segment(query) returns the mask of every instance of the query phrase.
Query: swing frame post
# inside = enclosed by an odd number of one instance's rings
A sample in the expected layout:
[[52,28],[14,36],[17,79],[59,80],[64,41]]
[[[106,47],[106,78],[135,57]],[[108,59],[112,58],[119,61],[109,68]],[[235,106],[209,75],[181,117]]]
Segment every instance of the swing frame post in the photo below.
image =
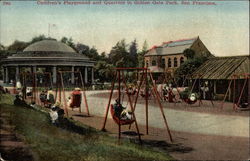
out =
[[[180,92],[178,88],[178,85],[174,77],[171,77],[172,80],[176,87],[176,89],[180,99],[182,100],[180,96]],[[176,106],[177,99],[175,97],[175,104]]]
[[105,128],[105,126],[106,124],[109,111],[109,108],[110,106],[113,93],[115,82],[116,81],[118,72],[116,70],[115,74],[115,78],[112,83],[111,87],[110,94],[107,107],[106,106],[106,110],[104,120],[103,125],[101,129],[102,131],[106,131]]
[[249,78],[248,74],[241,74],[244,75],[244,79],[245,79],[243,86],[241,90],[240,96],[237,102],[237,106],[234,108],[236,110],[237,107],[238,109],[240,101],[242,97],[244,90]]
[[[85,104],[86,110],[87,115],[90,116],[90,114],[88,105],[86,93],[85,88],[84,81],[83,83],[82,73],[79,71],[59,71],[61,79],[61,84],[60,82],[62,89],[63,87],[63,92],[65,92],[64,87],[63,78],[62,74],[65,73],[79,73],[81,86],[81,89],[83,93],[83,99]],[[61,88],[59,88],[59,100],[61,103]],[[65,98],[63,98],[67,103],[65,93],[63,93],[63,97]],[[79,113],[81,113],[81,105],[79,108]],[[73,108],[72,109],[73,111]]]
[[[105,127],[107,120],[109,110],[112,98],[115,83],[119,78],[118,83],[118,101],[120,101],[120,90],[121,86],[120,85],[122,79],[124,85],[126,89],[126,92],[128,96],[128,101],[132,110],[132,115],[133,113],[134,120],[136,127],[137,132],[140,143],[141,143],[141,137],[139,131],[139,127],[137,123],[136,117],[134,112],[135,112],[137,102],[140,90],[141,87],[143,82],[145,81],[146,87],[147,89],[148,83],[147,77],[149,76],[149,78],[152,82],[153,84],[153,88],[152,93],[156,99],[157,104],[158,103],[164,122],[165,125],[167,129],[167,132],[169,136],[171,142],[173,142],[173,140],[167,121],[166,117],[164,113],[163,107],[160,100],[160,96],[157,90],[156,91],[156,86],[151,73],[149,69],[147,68],[115,68],[116,70],[115,74],[115,78],[112,83],[111,87],[110,94],[107,107],[106,106],[106,110],[103,124],[102,131],[106,131],[105,128]],[[140,70],[143,72],[140,79],[141,79],[139,84],[138,91],[136,95],[134,106],[131,99],[128,93],[128,87],[124,76],[124,72],[122,72],[122,78],[121,75],[121,71],[124,70]],[[119,118],[118,125],[118,136],[119,142],[120,144],[121,132],[121,126],[124,125],[119,122],[121,121]],[[148,111],[146,108],[146,119],[148,119]],[[148,124],[148,122],[145,123]]]
[[[143,83],[144,83],[144,79],[143,79],[145,76],[145,72],[143,69],[143,72],[141,76],[140,81],[138,88],[138,91],[137,91],[135,100],[133,110],[132,112],[134,112],[136,108],[137,102],[139,95],[140,90]],[[131,123],[129,126],[129,129],[131,129]]]
[[[178,95],[180,96],[180,93],[177,87],[178,87],[177,83],[176,83],[174,78],[168,73],[165,71],[163,75],[164,77],[164,83],[168,84],[169,86],[169,80],[171,80],[167,77],[170,75],[172,80],[176,87]],[[175,105],[176,106],[177,99],[175,98],[174,97],[175,103],[174,101]],[[164,96],[163,95],[163,97],[164,97]],[[181,100],[182,100],[182,99],[181,98]]]
[[[53,86],[51,74],[50,72],[44,72],[40,74],[42,74],[42,76],[44,76],[48,75],[50,81],[50,85],[53,91]],[[39,90],[39,88],[37,88],[37,96],[39,99],[38,100],[40,101],[37,101],[41,104],[39,105],[42,105],[42,103],[39,96],[39,92],[41,93],[41,88],[40,91]],[[41,73],[36,72],[37,75]],[[56,101],[56,96],[55,99]],[[37,85],[36,87],[38,87]],[[45,86],[46,86],[46,85],[45,84]],[[45,103],[44,104],[45,106]]]
[[[203,104],[201,96],[201,88],[200,90],[201,86],[201,79],[202,75],[201,74],[197,74],[198,78],[198,89],[199,87],[198,92],[200,96],[199,97],[199,108],[201,104]],[[211,100],[210,99],[210,101],[211,101]],[[213,104],[213,103],[212,102],[212,104]]]
[[[231,85],[233,81],[233,79],[231,79],[228,86],[227,90],[224,97],[220,107],[221,111],[223,109],[224,105],[227,95],[229,92]],[[231,76],[234,77],[234,76],[235,75]]]
[[[136,117],[134,113],[134,110],[133,103],[132,103],[130,95],[128,93],[128,89],[124,76],[124,72],[122,72],[122,78],[124,85],[126,89],[124,90],[126,90],[126,94],[127,94],[131,110],[132,110],[132,114],[135,121],[136,128],[138,136],[138,137],[140,144],[142,143],[140,134],[139,129],[137,122]],[[121,132],[121,125],[119,121],[119,141],[121,136],[120,134]],[[120,69],[119,71],[119,77],[120,79]],[[121,83],[119,79],[119,85]],[[137,102],[137,98],[138,98],[137,96],[136,100]],[[120,88],[120,85],[119,86]],[[119,90],[120,92],[120,89]]]
[[[82,73],[79,71],[81,81],[83,94],[85,106],[86,107],[87,115],[90,116],[88,104],[86,94],[85,87],[82,76]],[[81,107],[79,107],[79,111],[81,114]]]
[[63,80],[62,72],[60,71],[59,70],[60,75],[62,88],[63,92],[63,98],[64,104],[64,108],[66,112],[67,118],[69,116],[67,106],[66,98],[64,85]]
[[237,75],[236,74],[233,78],[233,110],[234,110],[237,108],[235,107],[236,99],[235,93],[237,92],[235,92],[236,88],[236,79]]
[[[163,107],[160,101],[159,96],[157,93],[158,93],[157,88],[156,90],[156,85],[153,83],[153,92],[155,93],[155,97],[160,108],[161,113],[164,121],[165,126],[166,126],[169,137],[171,142],[173,142],[172,136],[167,122],[166,117],[164,113]],[[151,74],[150,70],[149,73],[152,83],[153,81],[152,72]]]
[[148,135],[149,134],[148,125],[148,72],[146,69],[145,74],[145,82],[146,86],[145,84],[146,91],[145,98],[145,107],[146,113],[145,111],[146,115],[146,134]]

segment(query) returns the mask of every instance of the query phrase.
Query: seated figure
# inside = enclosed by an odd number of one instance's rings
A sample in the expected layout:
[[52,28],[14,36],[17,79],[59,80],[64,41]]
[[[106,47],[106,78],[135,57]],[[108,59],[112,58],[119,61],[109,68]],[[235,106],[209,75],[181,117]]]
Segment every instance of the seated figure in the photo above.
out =
[[120,118],[120,116],[122,112],[125,108],[119,103],[118,99],[117,99],[113,107],[114,107],[115,115]]
[[122,121],[123,120],[132,120],[133,115],[132,117],[132,111],[130,110],[124,109],[121,113],[120,117]]
[[53,92],[50,88],[50,90],[48,90],[47,94],[47,98],[48,104],[54,104],[55,102],[55,98],[54,97]]
[[27,107],[28,106],[26,102],[25,101],[21,99],[19,95],[17,95],[15,96],[14,105],[17,106],[23,106]]
[[82,99],[81,89],[79,88],[75,88],[71,95],[71,96],[68,102],[69,103],[69,107],[75,108],[73,107],[79,108],[81,105],[81,97]]

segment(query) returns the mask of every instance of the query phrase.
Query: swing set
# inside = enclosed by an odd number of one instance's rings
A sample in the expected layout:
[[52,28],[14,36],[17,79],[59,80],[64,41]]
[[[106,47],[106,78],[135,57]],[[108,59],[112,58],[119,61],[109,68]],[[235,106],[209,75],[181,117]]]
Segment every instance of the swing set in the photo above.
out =
[[[88,104],[86,95],[85,88],[82,76],[82,73],[79,71],[74,71],[76,72],[70,71],[59,71],[58,73],[58,77],[56,85],[56,96],[55,100],[57,100],[61,103],[63,98],[63,106],[67,116],[68,118],[68,106],[73,110],[73,108],[79,108],[79,112],[81,113],[81,101],[84,100],[84,103],[86,108],[86,112],[88,116],[90,116]],[[66,91],[68,87],[64,85],[69,85],[64,83],[67,81],[64,79],[64,75],[67,74],[71,74],[74,73],[74,75],[78,75],[79,76],[74,76],[74,80],[72,81],[76,82],[73,84],[78,86],[76,87],[80,89],[75,89],[71,94],[70,99],[71,101],[68,105],[68,102],[66,98]],[[83,100],[82,98],[83,96]],[[72,86],[71,87],[72,89]]]
[[[222,110],[227,97],[228,95],[230,98],[229,94],[230,96],[229,92],[230,93],[232,87],[233,95],[233,100],[232,98],[233,104],[233,110],[236,111],[238,109],[240,109],[239,106],[242,100],[243,94],[246,88],[247,84],[250,80],[250,75],[249,73],[246,73],[242,74],[238,74],[238,75],[236,74],[232,75],[226,92],[220,107],[221,109]],[[237,100],[236,96],[236,80],[240,80],[240,78],[241,78],[243,77],[244,82],[242,88],[240,90],[240,94]],[[249,103],[248,106],[249,108]]]
[[[142,84],[145,83],[146,94],[145,95],[145,101],[146,121],[146,132],[148,135],[148,89],[149,91],[148,84],[149,84],[148,77],[150,78],[150,79],[153,83],[153,89],[154,95],[157,101],[160,108],[161,113],[171,142],[173,141],[172,138],[167,122],[164,112],[163,107],[160,101],[159,93],[157,92],[155,83],[154,83],[152,75],[150,71],[146,68],[116,68],[115,75],[114,79],[111,86],[110,94],[107,106],[106,105],[106,110],[103,123],[102,130],[106,132],[105,128],[108,115],[109,111],[109,107],[113,119],[118,126],[118,140],[120,140],[121,136],[121,126],[126,125],[130,125],[130,128],[133,123],[135,123],[136,129],[138,136],[140,142],[141,142],[141,138],[138,125],[135,114],[135,111],[137,103],[138,98]],[[124,71],[128,71],[126,70],[134,70],[141,71],[141,75],[140,77],[138,89],[135,95],[136,95],[134,100],[132,103],[131,97],[128,93],[128,88],[124,75]],[[121,119],[121,116],[119,112],[118,115],[116,111],[117,109],[121,111],[123,111],[119,108],[122,108],[121,95],[121,89],[122,85],[124,86],[128,100],[132,115],[132,119],[124,120]],[[116,104],[111,104],[112,96],[114,92],[115,88],[115,83],[118,82],[118,97],[116,100]]]

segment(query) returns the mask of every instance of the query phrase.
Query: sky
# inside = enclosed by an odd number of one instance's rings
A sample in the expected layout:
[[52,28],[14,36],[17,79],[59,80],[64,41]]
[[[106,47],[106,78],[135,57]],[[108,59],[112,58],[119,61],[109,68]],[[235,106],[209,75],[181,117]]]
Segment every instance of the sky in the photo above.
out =
[[[41,2],[46,3],[45,0],[41,1],[0,1],[0,43],[7,46],[16,40],[25,41],[29,41],[35,36],[43,34],[60,40],[63,36],[68,37],[72,37],[74,43],[82,43],[90,46],[94,46],[100,53],[104,51],[108,53],[117,42],[124,39],[129,43],[136,39],[138,43],[138,48],[141,49],[144,41],[146,40],[149,48],[155,45],[159,45],[163,42],[181,39],[191,38],[199,36],[202,41],[212,54],[219,56],[249,55],[249,1],[245,0],[237,1],[222,0],[212,1],[199,1],[202,2],[212,2],[216,5],[203,5],[193,4],[193,1],[189,1],[190,5],[183,5],[180,0],[176,2],[179,4],[166,4],[166,2],[174,2],[169,0],[161,1],[165,4],[152,4],[153,1],[147,1],[151,4],[133,4],[137,1],[129,0],[132,4],[110,4],[110,2],[119,2],[114,0],[105,0],[100,4],[93,4],[93,0],[90,5],[84,4],[73,5],[69,4],[64,4],[65,1],[49,1],[55,4],[41,4]],[[47,31],[50,25],[50,32]],[[83,2],[79,0],[77,2]]]

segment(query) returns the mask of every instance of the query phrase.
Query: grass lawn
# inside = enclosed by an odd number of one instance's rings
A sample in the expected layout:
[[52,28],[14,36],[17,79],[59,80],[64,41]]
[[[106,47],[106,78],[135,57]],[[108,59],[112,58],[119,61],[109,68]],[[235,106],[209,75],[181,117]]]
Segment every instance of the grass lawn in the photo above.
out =
[[152,149],[132,143],[126,140],[122,140],[122,144],[118,145],[117,139],[109,136],[102,132],[83,125],[77,122],[73,122],[79,127],[80,131],[76,132],[55,126],[51,124],[48,115],[39,111],[22,107],[17,107],[12,104],[12,97],[9,95],[2,95],[0,101],[0,107],[1,113],[7,112],[11,113],[11,122],[16,126],[15,131],[23,136],[24,142],[30,146],[32,151],[34,152],[41,161],[111,161],[117,161],[124,160],[129,161],[152,160],[169,160],[173,159],[168,154]]

